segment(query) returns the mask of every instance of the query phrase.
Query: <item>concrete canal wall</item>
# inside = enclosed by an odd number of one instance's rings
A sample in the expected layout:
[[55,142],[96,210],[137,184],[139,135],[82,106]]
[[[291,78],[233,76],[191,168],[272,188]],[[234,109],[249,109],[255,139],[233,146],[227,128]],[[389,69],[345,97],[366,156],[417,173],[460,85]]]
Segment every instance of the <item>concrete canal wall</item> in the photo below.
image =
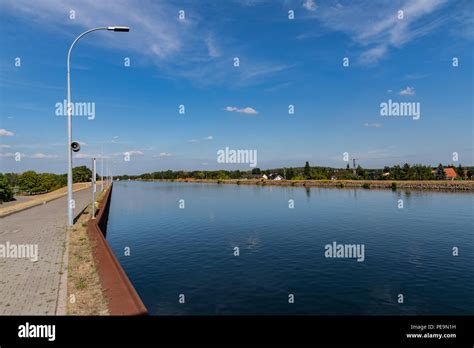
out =
[[103,290],[108,302],[109,311],[111,315],[148,315],[147,310],[119,262],[113,252],[105,238],[106,229],[112,193],[113,185],[106,192],[103,200],[101,201],[96,219],[91,219],[88,223],[87,232],[92,242],[94,258],[96,263]]

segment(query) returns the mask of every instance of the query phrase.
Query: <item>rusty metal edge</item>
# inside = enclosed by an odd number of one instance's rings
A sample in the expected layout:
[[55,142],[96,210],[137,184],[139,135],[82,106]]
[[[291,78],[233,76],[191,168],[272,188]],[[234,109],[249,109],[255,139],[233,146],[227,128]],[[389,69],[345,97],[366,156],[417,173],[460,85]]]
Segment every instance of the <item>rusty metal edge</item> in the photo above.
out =
[[96,263],[103,290],[108,302],[109,313],[112,315],[125,315],[132,316],[147,315],[148,312],[132,284],[124,271],[105,238],[100,226],[106,226],[106,222],[108,218],[108,213],[113,184],[107,190],[103,199],[100,204],[98,213],[95,219],[89,220],[87,227],[87,233],[92,241],[94,258]]

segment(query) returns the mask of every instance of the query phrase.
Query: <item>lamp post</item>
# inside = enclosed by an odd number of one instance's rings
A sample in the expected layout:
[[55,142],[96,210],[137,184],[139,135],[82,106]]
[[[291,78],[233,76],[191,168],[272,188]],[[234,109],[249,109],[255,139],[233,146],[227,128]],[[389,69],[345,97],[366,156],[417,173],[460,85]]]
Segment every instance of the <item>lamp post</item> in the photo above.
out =
[[74,217],[73,216],[73,212],[75,205],[73,198],[73,192],[72,185],[73,187],[72,172],[72,150],[71,146],[72,142],[72,105],[71,100],[70,77],[70,58],[72,50],[74,46],[79,39],[85,35],[94,31],[103,30],[113,31],[118,32],[127,32],[130,30],[129,27],[117,26],[111,26],[107,27],[99,27],[88,30],[79,35],[73,42],[70,47],[68,52],[67,59],[67,92],[68,134],[68,141],[67,145],[68,149],[68,170],[67,174],[68,196],[68,226],[72,226]]
[[96,158],[93,158],[92,161],[92,204],[92,209],[91,218],[94,219],[95,219],[95,202],[96,184]]

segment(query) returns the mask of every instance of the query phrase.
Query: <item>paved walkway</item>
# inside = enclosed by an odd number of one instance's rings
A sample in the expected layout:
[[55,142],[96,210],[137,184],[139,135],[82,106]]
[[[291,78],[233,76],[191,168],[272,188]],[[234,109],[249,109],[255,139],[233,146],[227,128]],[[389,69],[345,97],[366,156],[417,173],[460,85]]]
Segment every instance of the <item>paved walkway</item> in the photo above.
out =
[[[66,207],[67,197],[64,196],[53,201],[4,217],[0,219],[0,248],[8,243],[15,246],[22,244],[37,245],[38,257],[37,262],[24,258],[0,257],[0,315],[44,315],[65,314],[66,294],[64,288],[65,276],[61,276],[67,268],[67,255],[63,258],[66,247],[67,235],[66,231],[67,213]],[[76,204],[75,214],[79,214],[84,207],[91,201],[91,188],[73,193]],[[63,283],[59,292],[61,280]],[[96,189],[100,191],[100,184]]]

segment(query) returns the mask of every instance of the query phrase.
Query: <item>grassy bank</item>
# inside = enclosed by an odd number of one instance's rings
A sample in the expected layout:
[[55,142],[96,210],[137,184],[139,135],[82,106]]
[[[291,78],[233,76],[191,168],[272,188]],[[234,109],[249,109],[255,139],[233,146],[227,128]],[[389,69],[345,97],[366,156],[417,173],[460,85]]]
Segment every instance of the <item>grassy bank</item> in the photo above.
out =
[[278,181],[258,179],[238,179],[216,180],[194,179],[177,179],[173,180],[142,180],[145,181],[170,181],[179,182],[202,183],[234,184],[241,185],[269,185],[280,186],[315,187],[349,188],[358,187],[368,189],[390,189],[394,190],[401,189],[439,191],[474,191],[474,181],[456,181],[445,180],[409,181],[373,180],[282,180]]
[[[100,279],[94,260],[93,253],[93,246],[87,234],[87,222],[89,221],[91,212],[91,205],[89,205],[69,232],[68,274],[67,289],[68,287],[67,315],[109,315],[109,312],[106,298],[103,293]],[[98,202],[103,198],[105,190],[99,197]]]

